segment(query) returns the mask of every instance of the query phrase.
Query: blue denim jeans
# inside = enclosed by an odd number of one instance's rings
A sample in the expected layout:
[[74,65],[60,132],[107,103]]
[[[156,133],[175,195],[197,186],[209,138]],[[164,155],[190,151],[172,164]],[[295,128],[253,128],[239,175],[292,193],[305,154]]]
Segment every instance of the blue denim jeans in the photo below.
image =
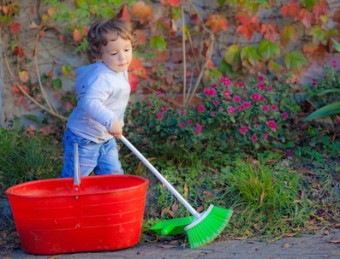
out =
[[113,138],[103,143],[99,143],[99,144],[73,134],[70,129],[66,129],[62,142],[63,142],[64,154],[64,166],[60,176],[61,178],[74,176],[74,143],[78,143],[79,163],[80,171],[82,176],[87,176],[93,171],[96,175],[113,174],[124,174],[118,156],[118,147],[115,139]]

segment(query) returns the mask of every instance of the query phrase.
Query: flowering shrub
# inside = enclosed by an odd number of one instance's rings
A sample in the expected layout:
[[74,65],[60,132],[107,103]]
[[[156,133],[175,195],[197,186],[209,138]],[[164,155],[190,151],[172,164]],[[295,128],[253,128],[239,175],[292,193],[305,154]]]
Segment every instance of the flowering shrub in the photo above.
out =
[[233,84],[229,78],[221,78],[202,91],[199,95],[201,101],[197,106],[184,109],[175,109],[170,107],[156,95],[146,101],[134,103],[131,109],[131,131],[137,130],[141,134],[146,135],[149,140],[156,143],[165,142],[175,143],[187,149],[203,150],[208,147],[220,151],[234,150],[257,149],[270,146],[285,141],[291,119],[299,108],[293,97],[287,74],[280,79],[270,81],[264,75],[260,75],[256,78],[251,78],[247,83],[240,81]]

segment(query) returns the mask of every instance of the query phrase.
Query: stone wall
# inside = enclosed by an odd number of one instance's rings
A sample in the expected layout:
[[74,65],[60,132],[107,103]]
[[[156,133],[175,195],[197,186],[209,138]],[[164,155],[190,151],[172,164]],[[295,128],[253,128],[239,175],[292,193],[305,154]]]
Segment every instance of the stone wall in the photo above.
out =
[[[46,32],[44,39],[39,43],[37,56],[39,71],[41,73],[47,73],[52,70],[54,74],[61,75],[60,64],[69,64],[74,68],[82,65],[87,62],[86,56],[77,54],[65,44],[60,44],[55,34],[51,32]],[[29,109],[25,109],[22,105],[16,105],[17,101],[11,92],[11,87],[14,83],[4,62],[2,50],[0,45],[1,58],[0,63],[0,127],[7,127],[12,119],[16,116],[35,113],[39,115],[39,109],[33,105],[28,105]],[[22,29],[22,37],[26,44],[31,50],[34,43],[34,32],[29,25],[33,23],[39,24],[39,17],[37,13],[32,10],[38,7],[32,8],[32,5],[36,5],[39,1],[29,1],[19,0],[20,12],[20,23],[27,26]],[[155,59],[160,58],[159,62],[166,62],[169,67],[175,70],[182,67],[182,47],[180,43],[173,42],[170,46],[166,55],[157,57]],[[310,75],[314,76],[320,72],[320,66],[335,59],[340,62],[339,53],[328,55],[326,60],[321,60],[314,56],[310,57],[311,64],[309,69],[302,75],[306,82],[310,79]],[[242,40],[236,37],[232,30],[220,36],[222,37],[218,40],[226,46],[236,42],[243,46],[250,44],[246,39]],[[74,86],[72,78],[63,78],[63,91],[72,90]],[[335,11],[340,9],[340,1],[334,0],[328,0],[331,10]],[[59,104],[58,99],[50,95],[51,104],[57,109]],[[269,17],[268,11],[265,11],[260,14],[262,18]],[[31,68],[29,71],[31,77],[36,77],[35,70]],[[207,2],[202,0],[195,0],[203,6]],[[218,45],[215,50],[216,53],[223,53],[223,49],[218,49]],[[201,7],[200,11],[207,15]],[[256,36],[252,41],[256,42]],[[13,71],[16,73],[19,71]]]

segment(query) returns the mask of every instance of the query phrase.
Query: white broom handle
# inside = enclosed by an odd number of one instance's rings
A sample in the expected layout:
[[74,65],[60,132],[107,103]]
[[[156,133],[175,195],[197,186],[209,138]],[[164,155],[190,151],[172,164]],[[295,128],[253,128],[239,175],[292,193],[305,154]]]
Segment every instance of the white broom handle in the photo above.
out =
[[157,169],[139,152],[123,135],[120,139],[148,168],[170,191],[186,208],[195,218],[199,218],[200,214],[185,200],[169,182],[157,171]]

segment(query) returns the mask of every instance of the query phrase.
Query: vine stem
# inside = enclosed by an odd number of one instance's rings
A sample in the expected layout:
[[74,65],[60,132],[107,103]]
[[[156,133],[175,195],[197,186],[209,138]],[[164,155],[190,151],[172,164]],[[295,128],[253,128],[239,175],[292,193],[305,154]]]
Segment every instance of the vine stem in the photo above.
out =
[[43,85],[41,81],[41,79],[38,64],[38,57],[37,59],[38,53],[38,49],[39,35],[39,31],[36,35],[35,39],[34,52],[34,59],[35,63],[36,73],[38,80],[41,91],[44,98],[48,106],[51,111],[56,112],[56,111],[52,105],[50,103]]
[[209,46],[208,53],[206,60],[203,65],[196,81],[196,83],[192,91],[189,89],[185,104],[186,105],[190,104],[199,86],[205,70],[212,56],[214,43],[215,39],[214,35],[204,24],[204,22],[200,14],[193,3],[192,0],[190,0],[189,3],[192,6],[200,20],[201,20],[203,29],[209,33],[211,41],[211,45]]
[[187,75],[186,66],[186,52],[185,35],[185,26],[184,11],[183,4],[181,7],[182,26],[182,40],[183,62],[183,106],[185,106],[186,94],[186,73]]
[[15,84],[18,88],[24,95],[27,98],[37,106],[43,110],[44,110],[55,117],[56,117],[64,121],[67,121],[67,118],[63,116],[48,108],[47,108],[36,100],[30,95],[26,92],[18,81],[13,72],[9,64],[8,58],[6,53],[5,52],[6,49],[3,41],[1,41],[2,47],[4,51],[3,50],[3,55],[6,66],[9,72],[12,79],[15,83]]

